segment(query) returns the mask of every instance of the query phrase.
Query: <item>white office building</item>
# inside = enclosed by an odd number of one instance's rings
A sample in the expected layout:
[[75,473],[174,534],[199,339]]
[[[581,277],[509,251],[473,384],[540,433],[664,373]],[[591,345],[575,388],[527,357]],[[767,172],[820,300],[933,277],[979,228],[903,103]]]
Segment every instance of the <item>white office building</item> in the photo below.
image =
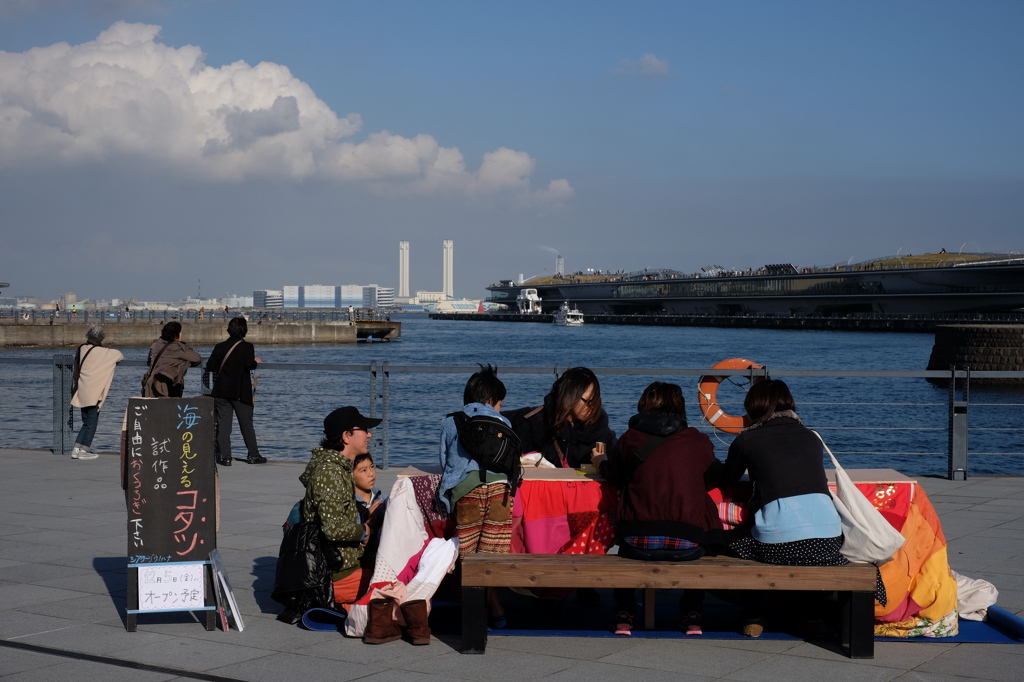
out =
[[284,308],[284,295],[282,290],[257,290],[253,292],[253,306],[257,308]]
[[373,309],[390,308],[394,306],[395,302],[394,288],[388,287],[381,287],[374,284],[363,286],[363,295],[362,308]]

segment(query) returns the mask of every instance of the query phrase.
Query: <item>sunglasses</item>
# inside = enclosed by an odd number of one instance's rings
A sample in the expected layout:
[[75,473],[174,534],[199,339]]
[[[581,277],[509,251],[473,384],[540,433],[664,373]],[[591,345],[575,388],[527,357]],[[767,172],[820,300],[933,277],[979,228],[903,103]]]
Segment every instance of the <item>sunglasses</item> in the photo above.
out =
[[588,406],[589,407],[594,405],[595,399],[593,398],[588,399],[581,396],[580,400],[585,403],[584,404]]

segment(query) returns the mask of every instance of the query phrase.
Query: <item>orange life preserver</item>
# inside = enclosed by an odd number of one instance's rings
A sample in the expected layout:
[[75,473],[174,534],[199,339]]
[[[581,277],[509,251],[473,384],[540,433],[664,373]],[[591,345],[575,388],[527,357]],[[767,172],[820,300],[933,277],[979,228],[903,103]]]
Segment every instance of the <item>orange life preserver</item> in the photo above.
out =
[[[720,384],[725,377],[705,375],[701,377],[699,385],[699,402],[702,414],[705,420],[717,429],[730,433],[739,433],[747,424],[747,417],[729,415],[723,411],[717,401],[717,391]],[[760,369],[764,366],[745,359],[737,358],[730,358],[713,365],[711,369]]]

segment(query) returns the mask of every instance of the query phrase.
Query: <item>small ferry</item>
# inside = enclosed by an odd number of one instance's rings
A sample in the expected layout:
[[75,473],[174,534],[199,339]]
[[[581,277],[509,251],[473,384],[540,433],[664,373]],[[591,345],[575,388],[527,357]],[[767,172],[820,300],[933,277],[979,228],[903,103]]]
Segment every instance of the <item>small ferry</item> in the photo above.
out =
[[568,302],[563,302],[561,306],[554,315],[553,322],[555,326],[567,326],[572,327],[584,325],[584,317],[582,312],[575,308],[570,308]]

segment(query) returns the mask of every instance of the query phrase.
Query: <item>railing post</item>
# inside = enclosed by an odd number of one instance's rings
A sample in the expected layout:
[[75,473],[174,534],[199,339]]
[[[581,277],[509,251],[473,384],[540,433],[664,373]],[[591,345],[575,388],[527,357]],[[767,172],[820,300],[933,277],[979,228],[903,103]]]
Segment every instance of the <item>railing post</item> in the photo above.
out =
[[73,446],[73,412],[71,407],[74,356],[66,354],[56,354],[53,358],[53,418],[52,451],[55,455],[69,455]]
[[390,420],[389,391],[389,385],[390,373],[388,367],[389,362],[385,360],[382,364],[382,412],[381,437],[382,445],[381,462],[380,469],[387,469],[389,465],[389,424]]
[[[377,385],[377,363],[374,359],[369,365],[370,385],[369,396],[368,417],[372,419],[376,417],[376,403],[378,394]],[[368,443],[370,454],[373,455],[373,447],[374,443],[372,441]]]
[[949,388],[949,433],[948,456],[948,479],[961,481],[966,480],[968,469],[968,416],[970,367],[965,368],[962,400],[956,400],[957,388],[956,384],[957,372],[956,368],[952,367]]

